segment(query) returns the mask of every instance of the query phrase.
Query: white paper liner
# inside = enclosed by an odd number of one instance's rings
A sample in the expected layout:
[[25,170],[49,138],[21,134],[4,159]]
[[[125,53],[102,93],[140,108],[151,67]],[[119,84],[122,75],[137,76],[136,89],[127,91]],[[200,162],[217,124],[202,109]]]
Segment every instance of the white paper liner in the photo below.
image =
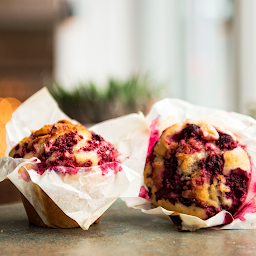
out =
[[16,168],[19,169],[23,164],[31,162],[31,160],[23,159],[18,159],[15,161],[13,161],[13,158],[6,156],[7,157],[2,157],[0,160],[0,182],[4,180],[8,175],[9,174],[15,170]]
[[[199,120],[205,120],[222,125],[227,129],[231,131],[242,139],[241,144],[246,145],[246,150],[250,156],[254,166],[256,162],[256,120],[248,116],[228,111],[207,108],[194,105],[178,99],[164,99],[154,104],[150,112],[146,117],[149,127],[153,121],[159,118],[159,131],[161,131],[175,123],[184,121],[188,119]],[[138,197],[123,198],[123,199],[129,207],[140,209],[145,213],[153,215],[170,221],[172,220],[179,230],[188,230],[192,231],[201,228],[218,227],[218,229],[252,229],[256,228],[256,188],[256,172],[254,167],[251,174],[251,179],[246,200],[243,205],[242,209],[235,220],[230,213],[223,211],[205,221],[199,218],[189,215],[168,211],[161,207],[158,207],[153,209],[150,201],[137,196]],[[143,168],[138,173],[141,177],[141,185],[143,185]],[[221,225],[224,223],[229,223],[231,224]],[[178,223],[175,223],[178,217]]]
[[[56,172],[48,170],[42,175],[37,174],[33,166],[38,159],[32,159],[28,160],[20,159],[14,159],[7,156],[11,148],[19,142],[23,138],[30,135],[31,131],[39,129],[46,124],[52,124],[62,119],[71,120],[59,108],[47,89],[43,88],[21,105],[13,114],[13,116],[6,126],[8,147],[7,146],[6,157],[0,158],[0,181],[8,177],[33,206],[45,224],[48,225],[47,219],[44,215],[40,203],[34,193],[34,184],[37,184],[56,204],[64,213],[73,219],[84,229],[88,229],[90,225],[102,215],[120,195],[124,196],[136,196],[140,188],[141,178],[138,174],[140,170],[144,167],[147,149],[147,144],[149,137],[149,130],[146,120],[142,114],[133,114],[107,121],[89,128],[99,134],[106,140],[112,143],[125,158],[121,165],[122,170],[119,172],[114,168],[110,168],[107,174],[103,175],[100,167],[84,168],[80,168],[76,175],[58,175]],[[25,166],[25,169],[21,172],[20,166]],[[28,163],[31,164],[29,168],[26,167]]]

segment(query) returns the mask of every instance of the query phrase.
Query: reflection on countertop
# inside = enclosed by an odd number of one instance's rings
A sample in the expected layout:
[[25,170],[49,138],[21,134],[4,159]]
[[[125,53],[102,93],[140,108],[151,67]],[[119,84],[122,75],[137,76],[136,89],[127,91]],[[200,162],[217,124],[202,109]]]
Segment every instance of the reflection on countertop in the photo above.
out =
[[91,226],[89,230],[85,231],[79,228],[71,229],[60,229],[40,228],[29,224],[22,204],[18,203],[0,206],[0,241],[1,255],[54,255],[58,254],[67,255],[127,255],[131,256],[136,255],[187,255],[191,256],[196,255],[220,255],[224,256],[229,255],[256,255],[256,241],[255,243],[256,230],[199,230],[195,232],[178,232],[170,222],[145,214],[138,210],[127,208],[120,199],[110,207],[102,217],[99,223]]

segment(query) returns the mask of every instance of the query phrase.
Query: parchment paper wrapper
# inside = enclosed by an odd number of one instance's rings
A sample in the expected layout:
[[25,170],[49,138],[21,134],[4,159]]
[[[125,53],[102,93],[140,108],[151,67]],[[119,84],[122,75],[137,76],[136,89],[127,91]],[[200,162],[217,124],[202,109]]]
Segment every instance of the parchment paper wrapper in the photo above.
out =
[[[213,123],[219,123],[238,136],[243,140],[240,143],[246,146],[245,150],[247,151],[251,158],[253,165],[256,163],[256,120],[248,116],[228,111],[206,108],[190,104],[184,101],[176,99],[164,99],[154,104],[150,112],[146,118],[149,126],[153,129],[158,129],[160,134],[166,128],[177,122],[182,122],[188,119],[198,120],[200,119],[207,120]],[[147,200],[138,196],[137,197],[125,198],[123,199],[128,206],[140,209],[145,213],[153,215],[170,221],[172,220],[175,226],[180,230],[188,230],[192,231],[196,229],[214,227],[220,229],[252,229],[256,228],[255,224],[256,220],[256,173],[254,166],[252,168],[251,179],[246,200],[237,213],[233,216],[224,210],[213,217],[206,220],[205,221],[197,217],[166,210],[162,207],[152,208],[150,200]],[[143,186],[143,169],[141,169],[138,174],[142,177],[141,184]],[[158,119],[158,126],[154,127],[154,124]]]
[[[124,197],[133,195],[136,196],[140,188],[141,179],[138,173],[144,167],[147,148],[147,142],[149,138],[149,131],[147,123],[143,115],[137,114],[132,114],[119,118],[110,120],[94,126],[89,129],[100,135],[107,141],[111,142],[123,156],[124,160],[120,166],[116,165],[109,165],[107,172],[102,173],[102,169],[98,166],[90,168],[80,168],[76,175],[67,175],[58,174],[54,171],[46,170],[44,174],[40,175],[35,171],[37,158],[27,160],[21,159],[14,159],[8,156],[10,149],[25,137],[30,135],[31,131],[39,129],[46,124],[52,124],[62,119],[72,120],[59,109],[57,104],[47,90],[43,88],[25,102],[13,113],[13,117],[6,126],[7,132],[7,146],[6,157],[0,158],[0,181],[8,177],[11,181],[20,191],[35,209],[37,213],[46,225],[50,224],[37,196],[35,196],[35,187],[39,186],[54,202],[65,214],[77,222],[81,228],[86,229],[102,215],[121,194]],[[121,165],[122,171],[116,171]],[[65,167],[58,167],[62,170],[65,171]]]

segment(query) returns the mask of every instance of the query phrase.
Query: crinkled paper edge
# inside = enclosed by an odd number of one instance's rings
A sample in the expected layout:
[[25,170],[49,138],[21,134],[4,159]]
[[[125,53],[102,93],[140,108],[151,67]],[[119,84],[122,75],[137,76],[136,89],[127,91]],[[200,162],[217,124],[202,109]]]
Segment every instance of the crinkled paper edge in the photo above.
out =
[[[71,177],[67,174],[58,174],[54,171],[46,170],[43,175],[37,173],[35,164],[41,160],[33,158],[25,161],[18,165],[8,176],[8,177],[33,206],[43,222],[47,225],[52,225],[48,221],[39,199],[35,194],[34,187],[36,183],[54,202],[65,214],[77,222],[83,230],[88,230],[91,224],[95,222],[115,201],[119,197],[121,193],[125,192],[134,181],[138,178],[138,174],[125,166],[120,164],[117,168],[122,167],[121,171],[116,172],[113,168],[109,168],[107,172],[103,176],[100,166],[97,166],[89,168],[78,168],[78,172]],[[92,183],[92,180],[94,180],[93,186],[88,190],[88,184]],[[19,162],[20,159],[9,159],[14,162]],[[77,202],[73,200],[74,196],[78,200]],[[61,167],[64,172],[66,167]]]

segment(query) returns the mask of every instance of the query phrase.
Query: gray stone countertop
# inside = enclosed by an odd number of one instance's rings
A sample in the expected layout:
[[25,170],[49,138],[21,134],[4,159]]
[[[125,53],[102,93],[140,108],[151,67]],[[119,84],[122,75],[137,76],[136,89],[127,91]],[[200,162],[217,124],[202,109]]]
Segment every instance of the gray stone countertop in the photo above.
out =
[[89,230],[85,231],[79,228],[71,229],[58,229],[42,228],[29,224],[27,218],[23,205],[19,203],[0,206],[0,255],[92,255],[103,256],[114,255],[138,255],[142,256],[147,255],[172,255],[179,256],[184,255],[189,256],[208,255],[206,256],[217,255],[225,256],[228,255],[256,255],[256,230],[200,230],[193,232],[178,232],[172,223],[143,213],[141,211],[127,208],[121,200],[117,200],[106,212],[102,217],[99,223],[91,226]]

